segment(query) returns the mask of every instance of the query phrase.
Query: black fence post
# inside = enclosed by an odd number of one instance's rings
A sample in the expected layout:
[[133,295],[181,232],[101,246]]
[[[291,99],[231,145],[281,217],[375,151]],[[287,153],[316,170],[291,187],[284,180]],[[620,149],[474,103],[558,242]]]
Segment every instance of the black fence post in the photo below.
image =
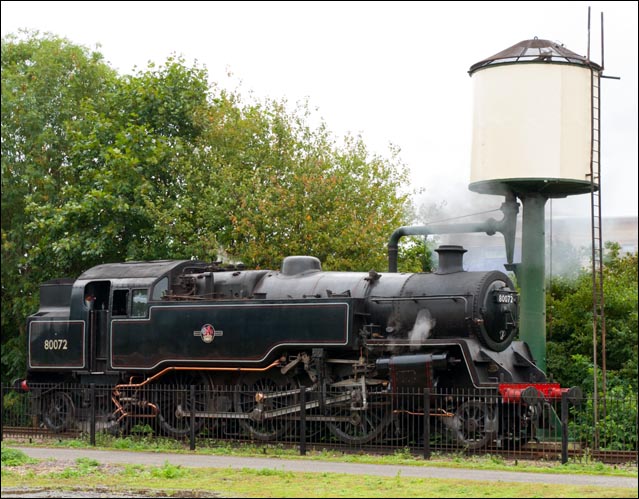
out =
[[191,451],[195,450],[196,445],[195,444],[195,389],[195,385],[190,385],[190,397],[191,401],[190,420],[190,449]]
[[300,390],[300,406],[301,410],[300,415],[300,455],[305,456],[306,454],[306,387],[302,386]]
[[90,445],[95,446],[96,444],[96,402],[95,383],[90,383],[90,401],[91,405],[90,414]]
[[431,392],[430,388],[425,388],[423,395],[424,418],[423,429],[423,456],[425,460],[429,460],[431,456],[430,439],[430,400]]
[[568,392],[563,392],[561,399],[561,429],[562,433],[561,448],[561,460],[562,464],[566,464],[568,460]]

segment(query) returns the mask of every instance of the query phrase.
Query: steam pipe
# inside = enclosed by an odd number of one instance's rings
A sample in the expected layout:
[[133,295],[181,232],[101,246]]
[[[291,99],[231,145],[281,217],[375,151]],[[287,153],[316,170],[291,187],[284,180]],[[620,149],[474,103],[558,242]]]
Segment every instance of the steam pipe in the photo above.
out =
[[483,232],[489,235],[494,235],[497,231],[503,234],[505,241],[507,261],[509,265],[513,263],[516,226],[516,219],[519,209],[515,194],[509,193],[500,208],[504,216],[500,221],[490,218],[484,222],[476,223],[444,224],[436,224],[416,226],[404,226],[395,230],[389,239],[388,248],[389,272],[397,272],[398,243],[402,236],[419,235],[426,236],[436,234]]

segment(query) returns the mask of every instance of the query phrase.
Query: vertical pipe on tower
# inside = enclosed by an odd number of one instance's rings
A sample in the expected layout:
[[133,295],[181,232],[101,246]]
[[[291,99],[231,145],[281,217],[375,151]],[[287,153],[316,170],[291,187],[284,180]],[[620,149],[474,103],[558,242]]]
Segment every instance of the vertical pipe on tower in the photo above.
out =
[[545,205],[548,198],[540,193],[528,193],[521,196],[523,208],[522,223],[522,260],[518,267],[518,278],[521,291],[520,301],[520,339],[528,344],[536,364],[542,371],[546,372],[546,329],[545,268]]

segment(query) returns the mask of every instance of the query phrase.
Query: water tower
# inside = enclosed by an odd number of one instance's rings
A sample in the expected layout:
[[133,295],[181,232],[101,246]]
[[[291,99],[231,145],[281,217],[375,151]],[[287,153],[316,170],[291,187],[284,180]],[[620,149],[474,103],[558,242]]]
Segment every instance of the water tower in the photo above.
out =
[[520,324],[520,339],[528,343],[538,366],[546,371],[545,293],[545,206],[548,199],[588,193],[598,189],[599,141],[599,86],[602,68],[585,57],[579,55],[552,41],[534,38],[520,42],[471,66],[469,73],[474,81],[473,127],[470,190],[480,193],[505,195],[518,198],[522,204],[522,263],[508,264],[507,268],[514,271],[521,289]]

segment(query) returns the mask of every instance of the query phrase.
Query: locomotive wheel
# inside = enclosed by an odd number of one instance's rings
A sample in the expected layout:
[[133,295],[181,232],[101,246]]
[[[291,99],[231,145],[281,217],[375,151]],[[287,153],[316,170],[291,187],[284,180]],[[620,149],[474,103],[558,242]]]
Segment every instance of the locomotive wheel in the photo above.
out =
[[297,394],[284,394],[280,396],[276,393],[297,389],[297,385],[289,378],[276,372],[270,373],[246,373],[238,380],[234,397],[234,411],[240,413],[250,413],[249,419],[239,419],[240,426],[254,438],[262,441],[274,440],[284,436],[290,427],[290,420],[286,419],[286,414],[282,417],[264,418],[264,413],[296,404],[298,400]]
[[[363,400],[360,388],[348,387],[352,395],[350,401],[331,407],[329,414],[332,417],[341,419],[327,423],[327,427],[332,434],[344,443],[357,445],[367,443],[381,435],[383,431],[390,423],[393,415],[390,399],[386,393],[375,392],[373,387],[367,394],[367,408],[353,408],[352,404],[359,405],[358,401]],[[341,391],[332,395],[340,395]]]
[[455,412],[453,424],[456,439],[468,449],[478,449],[484,447],[491,442],[495,435],[496,431],[496,414],[495,406],[479,400],[468,400],[460,405]]
[[71,427],[75,419],[75,406],[70,395],[66,392],[56,391],[45,396],[43,403],[43,420],[46,427],[55,432],[61,432]]
[[[192,406],[198,412],[208,411],[210,401],[212,397],[212,382],[209,376],[196,372],[183,371],[175,374],[170,381],[170,386],[165,386],[160,389],[156,398],[159,411],[157,418],[159,429],[171,437],[183,437],[190,434],[190,414]],[[195,418],[195,433],[200,432],[205,424],[206,418]],[[191,399],[190,388],[191,384],[196,386],[195,399]]]

